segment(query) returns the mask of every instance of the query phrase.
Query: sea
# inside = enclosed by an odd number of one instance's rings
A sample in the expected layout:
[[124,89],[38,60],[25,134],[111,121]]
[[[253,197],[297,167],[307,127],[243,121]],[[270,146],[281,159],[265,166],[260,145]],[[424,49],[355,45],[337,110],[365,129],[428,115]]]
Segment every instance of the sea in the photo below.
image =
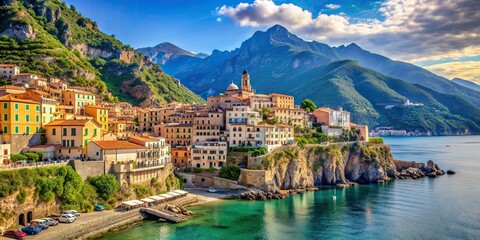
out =
[[[447,137],[384,137],[384,142],[390,145],[395,159],[424,162],[432,160],[445,170],[453,169],[456,175],[446,175],[435,178],[425,178],[414,180],[394,180],[388,183],[367,185],[345,188],[328,187],[317,191],[292,196],[282,200],[259,201],[227,200],[189,207],[195,214],[188,221],[176,224],[147,221],[127,229],[105,235],[101,239],[117,240],[134,239],[177,239],[181,240],[220,239],[270,239],[275,240],[322,239],[480,239],[480,136],[451,136]],[[336,200],[331,199],[336,195]]]

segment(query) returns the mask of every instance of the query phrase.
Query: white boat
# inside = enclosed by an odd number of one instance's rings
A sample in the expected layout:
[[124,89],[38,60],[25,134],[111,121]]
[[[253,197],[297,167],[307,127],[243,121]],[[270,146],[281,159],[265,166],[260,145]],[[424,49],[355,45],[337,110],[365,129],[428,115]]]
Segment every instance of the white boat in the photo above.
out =
[[208,192],[212,193],[216,193],[218,190],[212,187],[211,186],[208,190]]

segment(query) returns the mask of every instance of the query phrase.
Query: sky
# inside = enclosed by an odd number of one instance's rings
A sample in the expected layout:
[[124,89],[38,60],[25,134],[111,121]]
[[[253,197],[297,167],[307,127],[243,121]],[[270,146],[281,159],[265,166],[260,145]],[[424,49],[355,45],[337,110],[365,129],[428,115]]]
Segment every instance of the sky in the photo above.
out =
[[293,33],[306,40],[314,40],[334,46],[355,42],[365,49],[394,59],[413,63],[450,79],[456,77],[462,78],[480,83],[480,0],[299,0],[295,1],[277,0],[103,0],[66,0],[66,4],[73,4],[79,12],[97,22],[101,30],[136,48],[154,46],[163,42],[170,42],[189,51],[210,54],[214,49],[223,50],[232,50],[238,47],[256,31],[265,30],[276,24],[280,24]]

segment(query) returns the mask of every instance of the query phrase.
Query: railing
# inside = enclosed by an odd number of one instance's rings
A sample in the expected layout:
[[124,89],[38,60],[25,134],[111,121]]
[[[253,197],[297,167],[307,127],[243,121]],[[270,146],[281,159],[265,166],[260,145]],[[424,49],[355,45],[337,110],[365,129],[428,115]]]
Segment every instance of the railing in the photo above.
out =
[[68,160],[59,160],[59,161],[39,162],[34,163],[18,164],[0,165],[0,171],[11,170],[27,168],[34,168],[52,166],[65,166],[70,161]]

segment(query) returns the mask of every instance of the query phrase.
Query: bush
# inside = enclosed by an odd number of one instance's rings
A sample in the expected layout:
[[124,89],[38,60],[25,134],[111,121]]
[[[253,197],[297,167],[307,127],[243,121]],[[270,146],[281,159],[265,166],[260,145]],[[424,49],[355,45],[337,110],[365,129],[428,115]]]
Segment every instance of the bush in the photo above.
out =
[[18,194],[16,198],[17,198],[17,199],[20,203],[24,203],[26,200],[27,195],[26,191],[22,189]]
[[33,152],[27,152],[22,155],[25,155],[27,157],[28,161],[35,162],[36,162],[40,159],[39,155]]
[[111,174],[106,174],[104,175],[97,176],[95,177],[91,177],[87,178],[87,182],[93,186],[98,194],[98,196],[105,200],[107,200],[115,195],[115,194],[120,188],[120,186],[115,176]]
[[152,195],[153,195],[153,190],[143,185],[132,185],[133,188],[137,196],[137,198],[143,198],[148,197]]
[[26,161],[28,159],[27,156],[26,156],[22,154],[11,154],[10,157],[13,162],[22,161]]
[[370,138],[369,139],[369,144],[384,144],[384,142],[382,138],[374,137]]
[[219,176],[222,178],[228,179],[236,181],[238,180],[241,171],[239,167],[235,166],[225,166],[220,169]]

